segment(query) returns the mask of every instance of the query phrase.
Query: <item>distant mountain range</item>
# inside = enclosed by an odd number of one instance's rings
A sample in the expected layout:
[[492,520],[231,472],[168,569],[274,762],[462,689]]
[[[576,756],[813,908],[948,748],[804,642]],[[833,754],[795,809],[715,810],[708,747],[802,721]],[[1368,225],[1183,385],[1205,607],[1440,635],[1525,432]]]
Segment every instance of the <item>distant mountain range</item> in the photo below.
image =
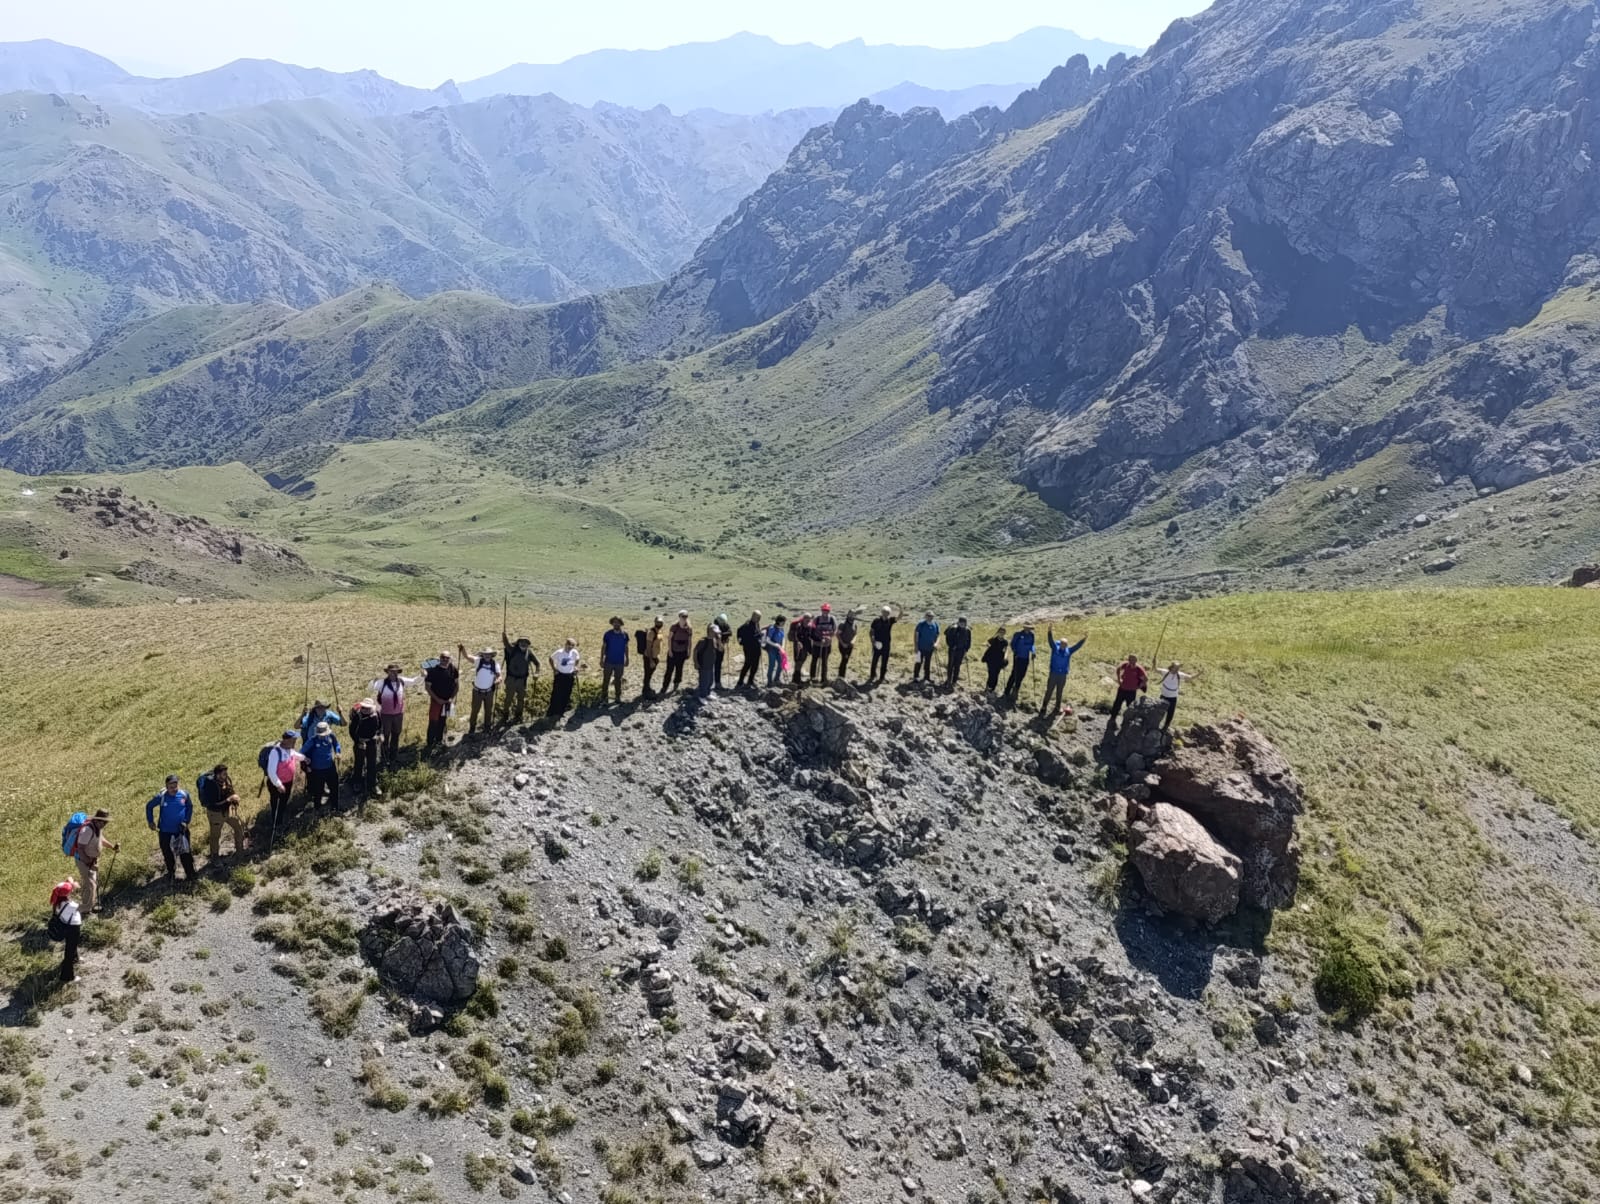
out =
[[272,102],[311,99],[327,100],[368,116],[391,115],[462,102],[461,94],[449,82],[433,90],[405,86],[368,70],[344,73],[294,66],[270,60],[243,59],[197,74],[161,79],[133,76],[108,59],[75,47],[42,40],[18,43],[0,43],[0,92],[31,91],[77,94],[154,113],[218,112]]
[[641,107],[664,104],[678,113],[704,107],[742,114],[805,107],[841,107],[909,84],[936,92],[957,92],[980,85],[1010,85],[1039,79],[1080,53],[1096,66],[1121,53],[1137,53],[1137,49],[1084,38],[1064,29],[1036,28],[1004,42],[963,49],[868,44],[856,39],[827,49],[813,44],[788,45],[748,32],[714,42],[688,44],[655,51],[601,50],[552,65],[519,64],[460,86],[468,100],[499,93],[534,94],[550,91],[579,104],[605,100]]
[[1081,38],[1065,30],[1040,28],[1001,43],[955,50],[848,42],[828,49],[811,44],[787,45],[753,34],[653,51],[599,51],[553,65],[519,64],[460,87],[448,81],[433,89],[405,86],[371,71],[336,72],[258,59],[243,59],[194,75],[157,79],[134,76],[103,56],[48,40],[0,44],[0,92],[29,91],[77,94],[155,114],[220,112],[278,101],[323,99],[367,116],[388,116],[497,95],[554,95],[583,106],[604,102],[648,110],[663,105],[680,114],[703,108],[748,115],[796,109],[838,110],[864,96],[898,111],[921,104],[953,116],[987,104],[1003,106],[1032,82],[1080,52],[1096,65],[1129,48]]
[[17,93],[0,97],[0,379],[60,363],[117,323],[185,304],[268,302],[304,308],[374,281],[389,281],[414,296],[472,288],[515,302],[556,301],[601,289],[660,280],[687,260],[704,237],[780,164],[801,135],[829,115],[801,112],[752,117],[577,106],[553,97],[506,97],[391,116],[363,116],[328,101],[304,100],[210,114],[155,116],[59,94]]

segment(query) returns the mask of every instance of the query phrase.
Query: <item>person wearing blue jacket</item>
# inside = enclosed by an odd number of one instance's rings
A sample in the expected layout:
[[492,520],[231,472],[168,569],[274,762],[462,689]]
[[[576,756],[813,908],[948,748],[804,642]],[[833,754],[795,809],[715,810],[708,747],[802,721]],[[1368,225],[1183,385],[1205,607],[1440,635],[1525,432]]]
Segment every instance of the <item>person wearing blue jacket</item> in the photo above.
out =
[[315,700],[309,710],[301,716],[299,723],[302,750],[309,744],[319,723],[325,723],[331,726],[343,725],[344,721],[339,712],[329,707],[325,701]]
[[1027,622],[1011,638],[1012,668],[1003,696],[1013,702],[1018,701],[1021,687],[1025,680],[1032,661],[1035,648],[1035,638],[1033,624]]
[[188,825],[193,813],[193,806],[189,795],[179,788],[179,777],[174,774],[168,774],[164,790],[151,798],[146,807],[147,826],[158,834],[158,840],[165,867],[166,878],[169,884],[175,882],[177,862],[181,861],[187,882],[197,877],[189,840]]
[[917,657],[913,674],[913,682],[920,679],[931,681],[931,664],[933,655],[937,647],[941,626],[936,622],[932,611],[928,611],[914,629],[914,642]]
[[[1041,713],[1059,714],[1063,704],[1063,694],[1065,685],[1070,672],[1072,656],[1086,644],[1086,637],[1071,645],[1064,639],[1058,641],[1054,636],[1053,629],[1046,629],[1051,652],[1048,681]],[[1052,696],[1055,708],[1052,712]]]
[[305,743],[303,752],[306,759],[310,801],[313,807],[321,809],[325,794],[327,799],[326,805],[338,809],[339,781],[337,759],[342,750],[327,721],[318,723],[310,740]]

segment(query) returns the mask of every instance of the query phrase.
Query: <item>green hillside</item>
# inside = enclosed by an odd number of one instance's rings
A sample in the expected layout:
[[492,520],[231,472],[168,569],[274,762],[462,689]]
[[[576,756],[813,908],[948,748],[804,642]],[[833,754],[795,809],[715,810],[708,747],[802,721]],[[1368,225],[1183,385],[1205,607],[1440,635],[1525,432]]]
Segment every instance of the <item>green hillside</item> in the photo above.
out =
[[[1544,1182],[1578,1183],[1600,1171],[1593,1131],[1600,1094],[1600,997],[1596,996],[1600,923],[1588,838],[1600,825],[1592,783],[1600,774],[1595,725],[1556,684],[1593,659],[1600,596],[1584,591],[1507,590],[1239,596],[1089,622],[1089,645],[1068,697],[1083,703],[1109,696],[1103,673],[1128,650],[1177,656],[1204,673],[1185,696],[1187,717],[1245,714],[1281,746],[1307,784],[1306,867],[1297,908],[1280,915],[1264,939],[1311,975],[1335,949],[1370,966],[1380,993],[1373,1021],[1353,1036],[1409,1070],[1370,1084],[1353,1083],[1379,1111],[1403,1112],[1414,1092],[1446,1097],[1464,1137],[1489,1154],[1507,1108],[1549,1149],[1506,1153],[1537,1160]],[[341,698],[354,697],[374,668],[393,655],[411,664],[442,643],[477,643],[496,635],[498,613],[353,601],[308,607],[239,604],[190,608],[181,627],[164,621],[170,610],[46,611],[0,613],[6,645],[54,650],[15,665],[14,705],[0,721],[0,740],[31,747],[29,779],[6,783],[0,796],[0,834],[14,855],[0,872],[0,891],[20,916],[62,866],[53,843],[64,807],[111,805],[126,847],[117,873],[134,880],[146,873],[151,849],[131,812],[170,768],[186,777],[219,757],[246,764],[258,741],[298,705],[305,671],[293,661],[309,639],[326,648]],[[518,610],[511,624],[548,644],[569,630],[591,639],[602,618]],[[77,665],[80,706],[55,707],[60,662]],[[1519,1066],[1530,1067],[1531,1094],[1519,1095]],[[313,686],[320,694],[327,671],[320,650]]]

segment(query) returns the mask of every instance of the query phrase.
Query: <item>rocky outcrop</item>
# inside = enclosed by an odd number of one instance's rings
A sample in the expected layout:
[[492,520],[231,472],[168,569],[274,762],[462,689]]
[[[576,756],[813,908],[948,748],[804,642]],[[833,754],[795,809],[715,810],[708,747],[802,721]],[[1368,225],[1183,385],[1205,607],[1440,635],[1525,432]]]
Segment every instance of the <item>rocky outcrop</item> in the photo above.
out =
[[818,761],[835,766],[843,764],[847,759],[859,730],[854,720],[837,704],[815,694],[801,694],[786,726],[789,745],[800,761]]
[[119,486],[104,488],[65,486],[53,498],[66,513],[91,520],[98,528],[133,542],[142,539],[156,539],[187,555],[242,564],[249,559],[303,572],[307,571],[303,558],[296,552],[243,533],[214,526],[205,518],[163,512],[155,503],[126,494]]
[[1241,896],[1243,902],[1261,909],[1284,907],[1293,900],[1298,883],[1301,857],[1295,823],[1304,810],[1304,789],[1281,753],[1247,722],[1238,719],[1215,725],[1197,725],[1185,731],[1183,743],[1164,760],[1159,769],[1158,795],[1196,816],[1224,844],[1238,854],[1244,868]]
[[1211,924],[1235,913],[1240,903],[1241,860],[1215,840],[1196,818],[1178,807],[1159,802],[1139,810],[1129,829],[1129,856],[1148,892],[1167,910]]
[[1565,584],[1568,588],[1600,588],[1600,564],[1591,564],[1578,567],[1573,572]]
[[471,926],[449,904],[435,905],[418,901],[392,902],[372,917],[360,935],[361,952],[390,987],[415,1000],[449,1006],[465,1003],[477,990],[480,964],[473,950]]

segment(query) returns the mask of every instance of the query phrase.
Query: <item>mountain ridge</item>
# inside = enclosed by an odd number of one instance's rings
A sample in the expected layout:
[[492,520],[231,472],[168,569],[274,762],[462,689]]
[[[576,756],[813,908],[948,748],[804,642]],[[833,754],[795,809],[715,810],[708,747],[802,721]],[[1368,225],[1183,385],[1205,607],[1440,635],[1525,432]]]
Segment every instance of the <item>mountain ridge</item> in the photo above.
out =
[[1082,53],[1097,63],[1136,50],[1050,27],[1037,27],[1005,41],[951,50],[891,44],[872,46],[857,38],[828,48],[809,43],[785,44],[764,36],[747,33],[712,42],[691,43],[652,51],[599,50],[556,64],[518,64],[491,75],[459,84],[468,99],[504,92],[553,91],[570,99],[607,100],[636,105],[663,103],[675,111],[708,108],[745,113],[800,107],[841,107],[908,82],[935,91],[955,91],[980,85],[1008,85],[1010,81],[1040,78],[1054,66]]

